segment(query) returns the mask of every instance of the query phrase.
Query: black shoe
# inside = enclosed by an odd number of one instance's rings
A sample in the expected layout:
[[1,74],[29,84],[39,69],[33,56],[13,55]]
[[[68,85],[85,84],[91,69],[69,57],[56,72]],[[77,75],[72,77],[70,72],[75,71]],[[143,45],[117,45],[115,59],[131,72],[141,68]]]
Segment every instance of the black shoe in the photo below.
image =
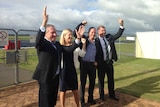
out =
[[100,97],[100,100],[105,101],[104,97]]
[[114,100],[119,101],[119,99],[115,97],[109,97]]
[[94,105],[95,103],[96,105],[96,101],[92,99],[93,100],[88,100],[88,103],[90,103]]
[[81,102],[81,107],[86,107],[85,103],[83,102]]

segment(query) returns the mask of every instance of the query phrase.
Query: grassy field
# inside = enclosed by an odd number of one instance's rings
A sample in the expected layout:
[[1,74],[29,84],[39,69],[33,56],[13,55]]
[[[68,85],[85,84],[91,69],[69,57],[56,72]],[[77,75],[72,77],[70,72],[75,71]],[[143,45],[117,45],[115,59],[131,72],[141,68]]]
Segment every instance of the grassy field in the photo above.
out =
[[[114,63],[115,75],[115,89],[120,92],[126,93],[135,96],[143,98],[160,102],[160,60],[148,59],[136,58],[133,56],[119,55],[119,59],[118,61]],[[37,64],[37,57],[35,48],[31,48],[27,49],[24,50],[27,50],[27,54],[28,58],[27,62],[23,63],[20,63],[19,66],[20,68],[29,70],[29,71],[33,72]],[[120,50],[120,53],[133,53],[134,55],[135,49],[134,43],[128,43],[126,44],[118,44],[116,45],[117,49],[117,51]],[[0,61],[1,63],[4,62],[2,57],[4,56],[5,52],[1,50],[0,51]],[[105,81],[106,83],[105,87],[107,88],[107,77]],[[79,71],[77,71],[78,73],[78,77],[79,75]],[[96,81],[96,86],[98,85]]]
[[121,56],[121,59],[114,65],[115,67],[115,87],[118,91],[129,94],[139,97],[148,99],[153,100],[160,102],[160,60],[146,59],[137,58],[131,57]]

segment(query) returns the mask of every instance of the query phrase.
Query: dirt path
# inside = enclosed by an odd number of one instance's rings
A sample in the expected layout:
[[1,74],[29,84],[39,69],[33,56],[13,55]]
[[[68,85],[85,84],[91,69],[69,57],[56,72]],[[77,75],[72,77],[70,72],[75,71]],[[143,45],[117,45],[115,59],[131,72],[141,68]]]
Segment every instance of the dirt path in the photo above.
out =
[[[8,88],[0,89],[0,107],[36,107],[38,106],[37,101],[38,103],[37,97],[38,99],[38,87],[37,82],[32,82],[25,84],[21,84],[17,86],[13,86]],[[87,107],[160,107],[160,103],[157,102],[144,99],[135,97],[121,93],[117,92],[116,93],[120,99],[118,102],[113,100],[109,99],[108,94],[105,95],[105,99],[107,99],[103,102],[99,100],[98,89],[96,86],[94,93],[94,97],[97,103],[98,104],[92,105],[87,104]],[[76,107],[75,104],[73,96],[71,92],[72,91],[68,91],[67,93],[66,100],[66,107]],[[58,99],[56,107],[60,107],[60,105],[59,96]],[[87,88],[85,94],[86,98],[85,98],[87,101]],[[105,90],[105,93],[107,93],[107,90]]]

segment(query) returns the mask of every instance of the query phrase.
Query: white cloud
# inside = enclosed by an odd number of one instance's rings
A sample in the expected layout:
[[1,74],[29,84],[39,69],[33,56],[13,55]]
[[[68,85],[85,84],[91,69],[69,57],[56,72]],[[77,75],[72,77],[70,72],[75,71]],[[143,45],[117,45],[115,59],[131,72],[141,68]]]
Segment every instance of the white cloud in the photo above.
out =
[[160,16],[160,10],[159,12],[160,6],[160,1],[158,0],[146,0],[148,1],[143,0],[146,5],[146,6],[149,8],[144,11],[146,12],[144,13],[149,14],[157,16]]
[[53,23],[56,27],[57,29],[61,30],[65,28],[69,28],[74,29],[74,27],[84,19],[88,21],[88,25],[87,28],[91,26],[97,27],[98,25],[102,25],[102,24],[106,26],[108,32],[115,32],[119,26],[117,21],[118,17],[120,17],[124,19],[126,29],[124,33],[134,33],[138,31],[156,30],[160,30],[157,24],[160,17],[160,4],[159,0],[136,0],[132,1],[120,0],[122,1],[114,0],[56,0],[52,1],[36,0],[15,0],[13,1],[1,0],[0,5],[0,20],[1,20],[0,24],[2,28],[25,29],[38,29],[41,23],[42,19],[42,12],[44,5],[47,5],[47,12],[49,15],[49,23]]

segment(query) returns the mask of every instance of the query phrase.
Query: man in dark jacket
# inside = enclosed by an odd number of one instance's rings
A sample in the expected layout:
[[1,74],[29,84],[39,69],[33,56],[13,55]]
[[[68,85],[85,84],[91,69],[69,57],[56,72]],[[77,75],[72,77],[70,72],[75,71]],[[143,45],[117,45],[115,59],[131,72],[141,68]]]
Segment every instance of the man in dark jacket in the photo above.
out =
[[118,31],[115,35],[106,34],[106,30],[104,26],[100,26],[97,28],[98,36],[95,41],[96,49],[96,59],[98,72],[98,76],[99,88],[100,99],[104,101],[104,82],[105,74],[107,74],[108,81],[108,85],[109,97],[115,100],[120,100],[115,96],[114,85],[114,75],[113,60],[116,61],[117,61],[117,56],[114,42],[121,36],[124,30],[123,23],[124,25],[124,23],[122,19],[117,20],[119,21],[120,27]]
[[[86,38],[86,55],[85,53],[84,57],[79,57],[80,67],[80,83],[81,81],[80,88],[80,96],[81,106],[84,107],[85,107],[85,89],[87,78],[87,74],[89,78],[89,83],[88,96],[88,100],[87,102],[91,104],[96,104],[96,101],[94,100],[94,96],[93,96],[95,84],[96,72],[96,65],[97,63],[95,62],[96,50],[95,42],[96,30],[94,27],[90,27],[88,31],[88,35],[83,35],[83,38]],[[86,21],[82,21],[75,29],[77,30],[82,26],[86,26],[87,22]]]
[[47,25],[48,17],[48,16],[46,13],[46,6],[43,11],[43,20],[39,31],[36,38],[36,46],[35,46],[37,50],[38,60],[39,61],[34,74],[33,75],[33,79],[35,79],[38,81],[39,87],[39,107],[54,107],[56,104],[58,91],[59,81],[60,59],[61,47],[59,43],[59,42],[56,41],[56,36],[57,36],[55,27],[53,26],[55,25]]
[[86,53],[84,57],[82,59],[81,57],[80,64],[80,82],[81,80],[80,89],[80,98],[82,107],[83,107],[84,104],[85,106],[85,101],[84,96],[87,77],[88,74],[89,79],[89,83],[88,96],[88,100],[87,102],[92,104],[96,104],[96,101],[94,100],[94,96],[93,96],[95,84],[96,72],[96,67],[97,63],[95,62],[96,50],[95,42],[96,30],[94,27],[90,27],[88,31],[88,38],[86,40]]

